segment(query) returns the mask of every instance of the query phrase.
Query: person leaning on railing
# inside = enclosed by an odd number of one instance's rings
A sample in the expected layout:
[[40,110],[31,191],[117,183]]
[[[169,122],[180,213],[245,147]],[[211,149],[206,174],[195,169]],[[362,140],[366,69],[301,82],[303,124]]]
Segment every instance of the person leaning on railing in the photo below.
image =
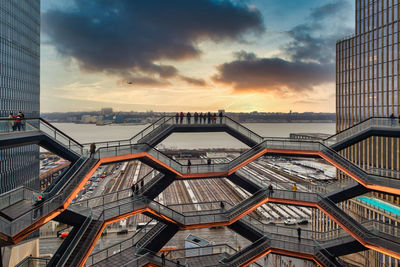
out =
[[21,128],[24,132],[26,129],[26,123],[24,114],[20,111],[18,114],[19,118],[20,116],[21,122],[20,122],[21,124]]
[[10,130],[15,131],[14,118],[14,116],[12,112],[10,112],[9,117],[8,116],[9,120]]
[[21,120],[22,120],[21,116],[21,112],[19,112],[16,116],[12,117],[14,118],[14,131],[16,130],[21,131]]

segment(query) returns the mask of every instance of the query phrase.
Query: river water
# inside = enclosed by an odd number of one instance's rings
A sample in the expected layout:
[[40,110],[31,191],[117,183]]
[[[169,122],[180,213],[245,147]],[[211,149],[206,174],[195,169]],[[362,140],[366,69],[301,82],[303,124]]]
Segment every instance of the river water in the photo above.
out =
[[[93,124],[56,123],[55,123],[54,126],[58,128],[76,140],[81,143],[85,143],[103,141],[107,141],[130,138],[149,125],[115,125],[97,126]],[[169,148],[189,149],[210,148],[245,148],[247,146],[225,133],[174,133],[162,142],[161,146]],[[335,134],[335,123],[244,123],[243,125],[262,136],[269,137],[287,137],[292,133],[318,133]]]

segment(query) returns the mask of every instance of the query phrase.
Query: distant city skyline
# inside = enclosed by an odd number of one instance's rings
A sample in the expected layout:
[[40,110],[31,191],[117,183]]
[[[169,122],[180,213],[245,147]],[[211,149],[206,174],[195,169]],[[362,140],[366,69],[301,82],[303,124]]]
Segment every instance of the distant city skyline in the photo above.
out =
[[202,111],[224,109],[230,112],[288,112],[292,110],[298,112],[335,112],[335,41],[354,32],[354,1],[348,0],[319,1],[315,0],[286,2],[267,0],[238,1],[234,0],[214,1],[210,0],[188,1],[130,1],[94,2],[89,5],[80,0],[65,4],[55,0],[42,0],[41,79],[41,112],[61,112],[98,110],[107,106],[122,111],[142,111],[171,112],[179,110]]

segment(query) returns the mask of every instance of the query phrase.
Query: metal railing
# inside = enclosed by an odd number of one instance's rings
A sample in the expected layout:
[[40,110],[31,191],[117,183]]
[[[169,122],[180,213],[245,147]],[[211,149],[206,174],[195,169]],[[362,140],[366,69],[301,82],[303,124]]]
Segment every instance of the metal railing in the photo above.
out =
[[[123,204],[124,207],[118,206],[104,209],[99,217],[102,221],[113,216],[118,216],[124,212],[129,212],[133,209],[140,207],[149,206],[154,210],[185,225],[196,223],[216,222],[217,221],[227,220],[231,215],[232,210],[228,210],[220,214],[201,214],[194,216],[187,216],[184,214],[176,212],[169,207],[163,206],[153,201],[149,201],[143,198],[138,198]],[[395,230],[398,234],[397,228],[391,228],[387,225],[383,226],[379,222],[366,222],[362,224],[355,222],[349,215],[345,214],[334,204],[314,193],[302,192],[294,192],[277,190],[277,194],[288,194],[291,196],[303,196],[314,194],[313,200],[319,203],[324,203],[322,206],[337,218],[351,231],[365,240],[375,243],[376,237],[381,240],[382,236],[380,233],[392,234]],[[277,236],[285,236],[296,239],[297,235],[297,231],[282,227],[267,225],[261,223],[255,219],[247,215],[246,221],[253,225],[255,229],[260,229],[272,237],[273,242],[271,246],[275,247],[279,245],[280,248],[299,248],[299,244],[285,244],[279,242],[282,240],[273,240]],[[330,241],[339,242],[345,242],[349,240],[349,235],[343,229],[338,229],[323,233],[304,230],[302,232],[302,239],[316,240],[323,243]],[[302,247],[300,251],[310,253],[317,253],[313,246],[308,247],[301,243]],[[384,245],[388,242],[384,240],[379,243]],[[394,248],[389,243],[388,247]],[[378,229],[374,226],[378,223]],[[206,212],[202,210],[201,212]]]
[[120,266],[125,267],[130,266],[128,267],[135,266],[140,267],[145,265],[147,263],[153,263],[157,266],[161,266],[180,267],[184,267],[184,265],[180,264],[169,259],[164,258],[164,260],[162,260],[162,258],[152,251],[146,250],[148,252],[141,256],[137,256],[132,260]]
[[17,267],[46,267],[50,261],[51,260],[50,258],[32,257],[29,256],[29,257],[24,258],[21,262],[14,266]]
[[235,253],[238,251],[227,244],[217,244],[215,245],[210,245],[206,246],[189,248],[181,249],[176,249],[168,251],[165,255],[169,258],[172,259],[184,259],[188,257],[187,254],[191,255],[189,257],[203,256],[215,254],[226,254],[230,255]]
[[234,205],[231,203],[227,201],[210,201],[208,202],[201,202],[197,203],[197,202],[181,204],[171,204],[167,206],[172,209],[173,209],[178,212],[184,214],[188,216],[193,215],[197,215],[204,214],[204,212],[214,213],[215,212],[221,212],[221,210],[227,210],[231,209]]
[[145,176],[136,183],[138,186],[137,194],[142,194],[144,193],[153,186],[159,181],[164,178],[164,174],[159,172],[158,171],[154,169],[154,170],[145,175]]
[[13,236],[19,233],[28,226],[31,225],[46,215],[63,205],[65,201],[70,195],[73,190],[81,181],[84,176],[80,171],[85,167],[85,163],[91,159],[86,159],[83,164],[79,166],[71,172],[71,177],[67,183],[62,183],[58,188],[60,193],[48,198],[45,195],[43,203],[33,206],[23,214],[22,214],[10,222],[2,220],[0,220],[0,226],[1,232],[9,236]]
[[337,180],[329,183],[321,184],[317,184],[302,182],[304,183],[294,182],[280,182],[264,180],[260,178],[255,175],[250,173],[242,169],[240,169],[234,173],[242,178],[246,179],[250,181],[256,185],[259,189],[267,187],[270,185],[272,186],[273,190],[292,190],[293,184],[296,184],[298,191],[311,192],[316,193],[326,194],[339,191],[350,186],[359,184],[353,179],[347,179]]
[[5,134],[27,132],[40,132],[46,135],[55,141],[72,151],[78,155],[83,155],[83,146],[78,142],[69,136],[46,121],[41,118],[24,119],[18,122],[13,119],[4,118],[0,118],[0,134],[5,133]]
[[150,220],[131,237],[118,243],[104,249],[103,249],[91,254],[88,258],[85,264],[85,266],[90,266],[102,261],[118,253],[120,253],[130,248],[134,248],[135,247],[137,242],[141,239],[144,233],[146,233],[147,227],[154,220]]
[[167,227],[167,225],[161,222],[159,222],[151,228],[149,232],[148,232],[137,242],[135,246],[136,248],[136,253],[139,254],[143,254],[146,245],[147,245],[153,241],[158,235],[160,233]]
[[[104,215],[106,219],[118,216],[124,213],[128,213],[140,208],[148,207],[174,220],[178,223],[185,225],[206,223],[225,222],[232,218],[241,214],[261,201],[268,197],[287,199],[294,199],[312,203],[317,203],[341,222],[351,231],[366,240],[372,238],[374,234],[381,237],[380,233],[384,233],[390,235],[395,232],[397,228],[391,228],[388,226],[377,228],[380,230],[374,232],[372,228],[368,228],[356,221],[350,216],[338,208],[335,203],[317,193],[311,192],[307,192],[283,190],[277,189],[271,194],[264,188],[251,197],[232,207],[229,203],[225,203],[223,211],[219,202],[214,202],[183,204],[178,204],[167,206],[141,196],[132,196],[130,192],[130,196],[126,197],[126,193],[121,194],[125,197],[120,197],[121,192],[118,192],[75,203],[84,208],[91,207],[91,204],[96,205]],[[344,231],[336,231],[325,234],[304,231],[305,234],[309,233],[310,237],[316,239],[323,241],[329,240],[333,237],[337,238],[343,236],[347,236]],[[266,226],[260,225],[266,229],[282,229],[271,226]],[[110,207],[110,203],[113,203],[114,199],[119,199],[119,202]]]
[[[212,127],[218,125],[224,125],[236,131],[257,143],[261,143],[264,138],[237,122],[230,118],[226,116],[221,117],[217,116],[214,120],[206,118],[207,119],[196,119],[193,115],[189,120],[186,115],[181,119],[174,116],[168,116],[162,117],[155,122],[145,128],[134,136],[128,139],[113,140],[111,141],[95,142],[96,147],[109,147],[125,145],[130,145],[138,143],[146,143],[150,140],[170,127],[176,125],[182,126],[184,125],[197,126],[201,125],[207,127]],[[89,143],[82,144],[87,147],[91,144]]]
[[225,266],[239,266],[244,263],[250,260],[266,250],[266,249],[271,247],[271,240],[268,236],[264,236],[259,239],[243,249],[228,257],[221,260],[222,265]]
[[16,188],[4,193],[0,195],[0,210],[4,209],[14,204],[23,200],[29,200],[33,202],[34,200],[34,195],[41,193],[40,192],[21,186]]
[[83,235],[88,229],[88,228],[91,223],[93,218],[91,209],[89,209],[84,212],[88,214],[85,220],[80,227],[78,231],[70,242],[70,243],[62,255],[56,266],[64,266],[74,251],[77,247]]

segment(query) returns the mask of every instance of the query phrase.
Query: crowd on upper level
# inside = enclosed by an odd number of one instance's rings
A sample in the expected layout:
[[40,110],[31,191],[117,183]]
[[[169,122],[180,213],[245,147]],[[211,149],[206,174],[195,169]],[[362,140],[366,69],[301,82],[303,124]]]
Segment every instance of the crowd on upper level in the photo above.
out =
[[212,112],[205,113],[199,112],[201,113],[196,112],[192,115],[189,111],[186,115],[182,112],[178,113],[177,112],[175,116],[175,120],[176,124],[180,123],[181,124],[183,123],[185,116],[187,124],[191,124],[192,118],[193,116],[193,120],[194,124],[204,124],[208,123],[209,124],[213,124],[217,122],[217,117],[219,117],[219,123],[223,123],[223,114],[221,111],[218,115],[215,113],[210,113]]

